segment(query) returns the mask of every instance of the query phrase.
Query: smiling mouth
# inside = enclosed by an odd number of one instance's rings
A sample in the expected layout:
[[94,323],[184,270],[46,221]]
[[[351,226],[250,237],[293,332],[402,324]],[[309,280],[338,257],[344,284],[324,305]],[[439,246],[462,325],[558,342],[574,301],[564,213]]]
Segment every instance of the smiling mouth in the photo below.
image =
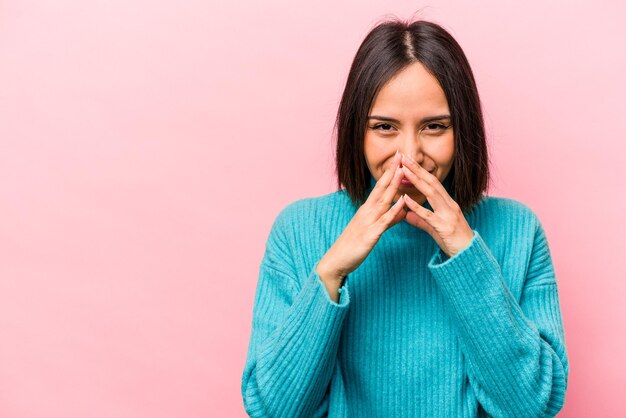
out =
[[[415,187],[412,182],[408,179],[406,178],[402,178],[400,182],[400,187],[415,188]],[[429,174],[435,175],[435,169],[432,170],[428,172],[431,173]]]
[[435,169],[428,171],[430,174],[435,175],[435,173],[436,169]]

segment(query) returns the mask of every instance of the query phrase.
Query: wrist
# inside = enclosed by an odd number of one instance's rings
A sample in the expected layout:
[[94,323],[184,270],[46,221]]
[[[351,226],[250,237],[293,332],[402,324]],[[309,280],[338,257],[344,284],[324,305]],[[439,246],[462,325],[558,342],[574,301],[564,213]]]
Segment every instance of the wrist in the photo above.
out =
[[322,258],[318,264],[316,270],[319,276],[325,281],[329,281],[337,284],[341,286],[347,276],[347,274],[337,270],[336,268],[331,267],[332,264],[328,263],[327,258]]

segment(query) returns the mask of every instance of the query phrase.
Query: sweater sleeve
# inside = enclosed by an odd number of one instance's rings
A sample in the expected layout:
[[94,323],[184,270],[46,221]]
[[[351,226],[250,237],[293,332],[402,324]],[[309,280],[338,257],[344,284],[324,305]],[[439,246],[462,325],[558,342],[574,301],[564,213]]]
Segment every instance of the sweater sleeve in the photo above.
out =
[[252,318],[252,329],[242,379],[241,391],[246,412],[252,417],[300,417],[321,416],[328,408],[327,390],[335,367],[342,324],[349,305],[349,295],[347,283],[340,289],[339,303],[333,301],[316,271],[317,264],[312,268],[307,277],[297,277],[294,273],[292,258],[285,232],[287,222],[282,222],[280,216],[272,227],[261,266],[255,294]]
[[467,247],[452,257],[445,259],[440,249],[429,262],[429,268],[442,291],[456,321],[460,344],[466,359],[469,380],[480,404],[487,413],[495,417],[537,417],[554,416],[560,411],[564,403],[568,374],[568,363],[556,281],[550,253],[545,234],[540,222],[536,219],[533,245],[519,304],[505,282],[498,263],[477,231]]

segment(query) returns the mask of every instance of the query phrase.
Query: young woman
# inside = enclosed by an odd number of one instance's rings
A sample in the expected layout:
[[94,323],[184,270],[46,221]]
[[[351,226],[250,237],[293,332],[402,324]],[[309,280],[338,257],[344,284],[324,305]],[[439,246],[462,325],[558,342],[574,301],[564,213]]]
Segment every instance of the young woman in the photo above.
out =
[[425,21],[405,22],[394,20],[380,23],[365,38],[354,59],[338,112],[336,160],[339,190],[324,196],[300,199],[286,206],[278,215],[269,234],[257,284],[251,336],[241,387],[246,412],[252,417],[473,417],[477,416],[520,417],[554,416],[563,406],[567,384],[568,364],[557,286],[546,234],[536,214],[519,200],[485,196],[489,181],[487,148],[480,102],[471,68],[459,44],[439,25]]

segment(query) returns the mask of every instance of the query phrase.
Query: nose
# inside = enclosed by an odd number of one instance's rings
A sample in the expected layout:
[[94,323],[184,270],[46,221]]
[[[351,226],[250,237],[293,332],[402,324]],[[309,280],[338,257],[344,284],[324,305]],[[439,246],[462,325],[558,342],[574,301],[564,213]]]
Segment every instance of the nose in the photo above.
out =
[[423,145],[418,133],[407,133],[401,137],[401,143],[399,147],[399,151],[403,154],[415,160],[418,164],[422,164],[424,160]]

